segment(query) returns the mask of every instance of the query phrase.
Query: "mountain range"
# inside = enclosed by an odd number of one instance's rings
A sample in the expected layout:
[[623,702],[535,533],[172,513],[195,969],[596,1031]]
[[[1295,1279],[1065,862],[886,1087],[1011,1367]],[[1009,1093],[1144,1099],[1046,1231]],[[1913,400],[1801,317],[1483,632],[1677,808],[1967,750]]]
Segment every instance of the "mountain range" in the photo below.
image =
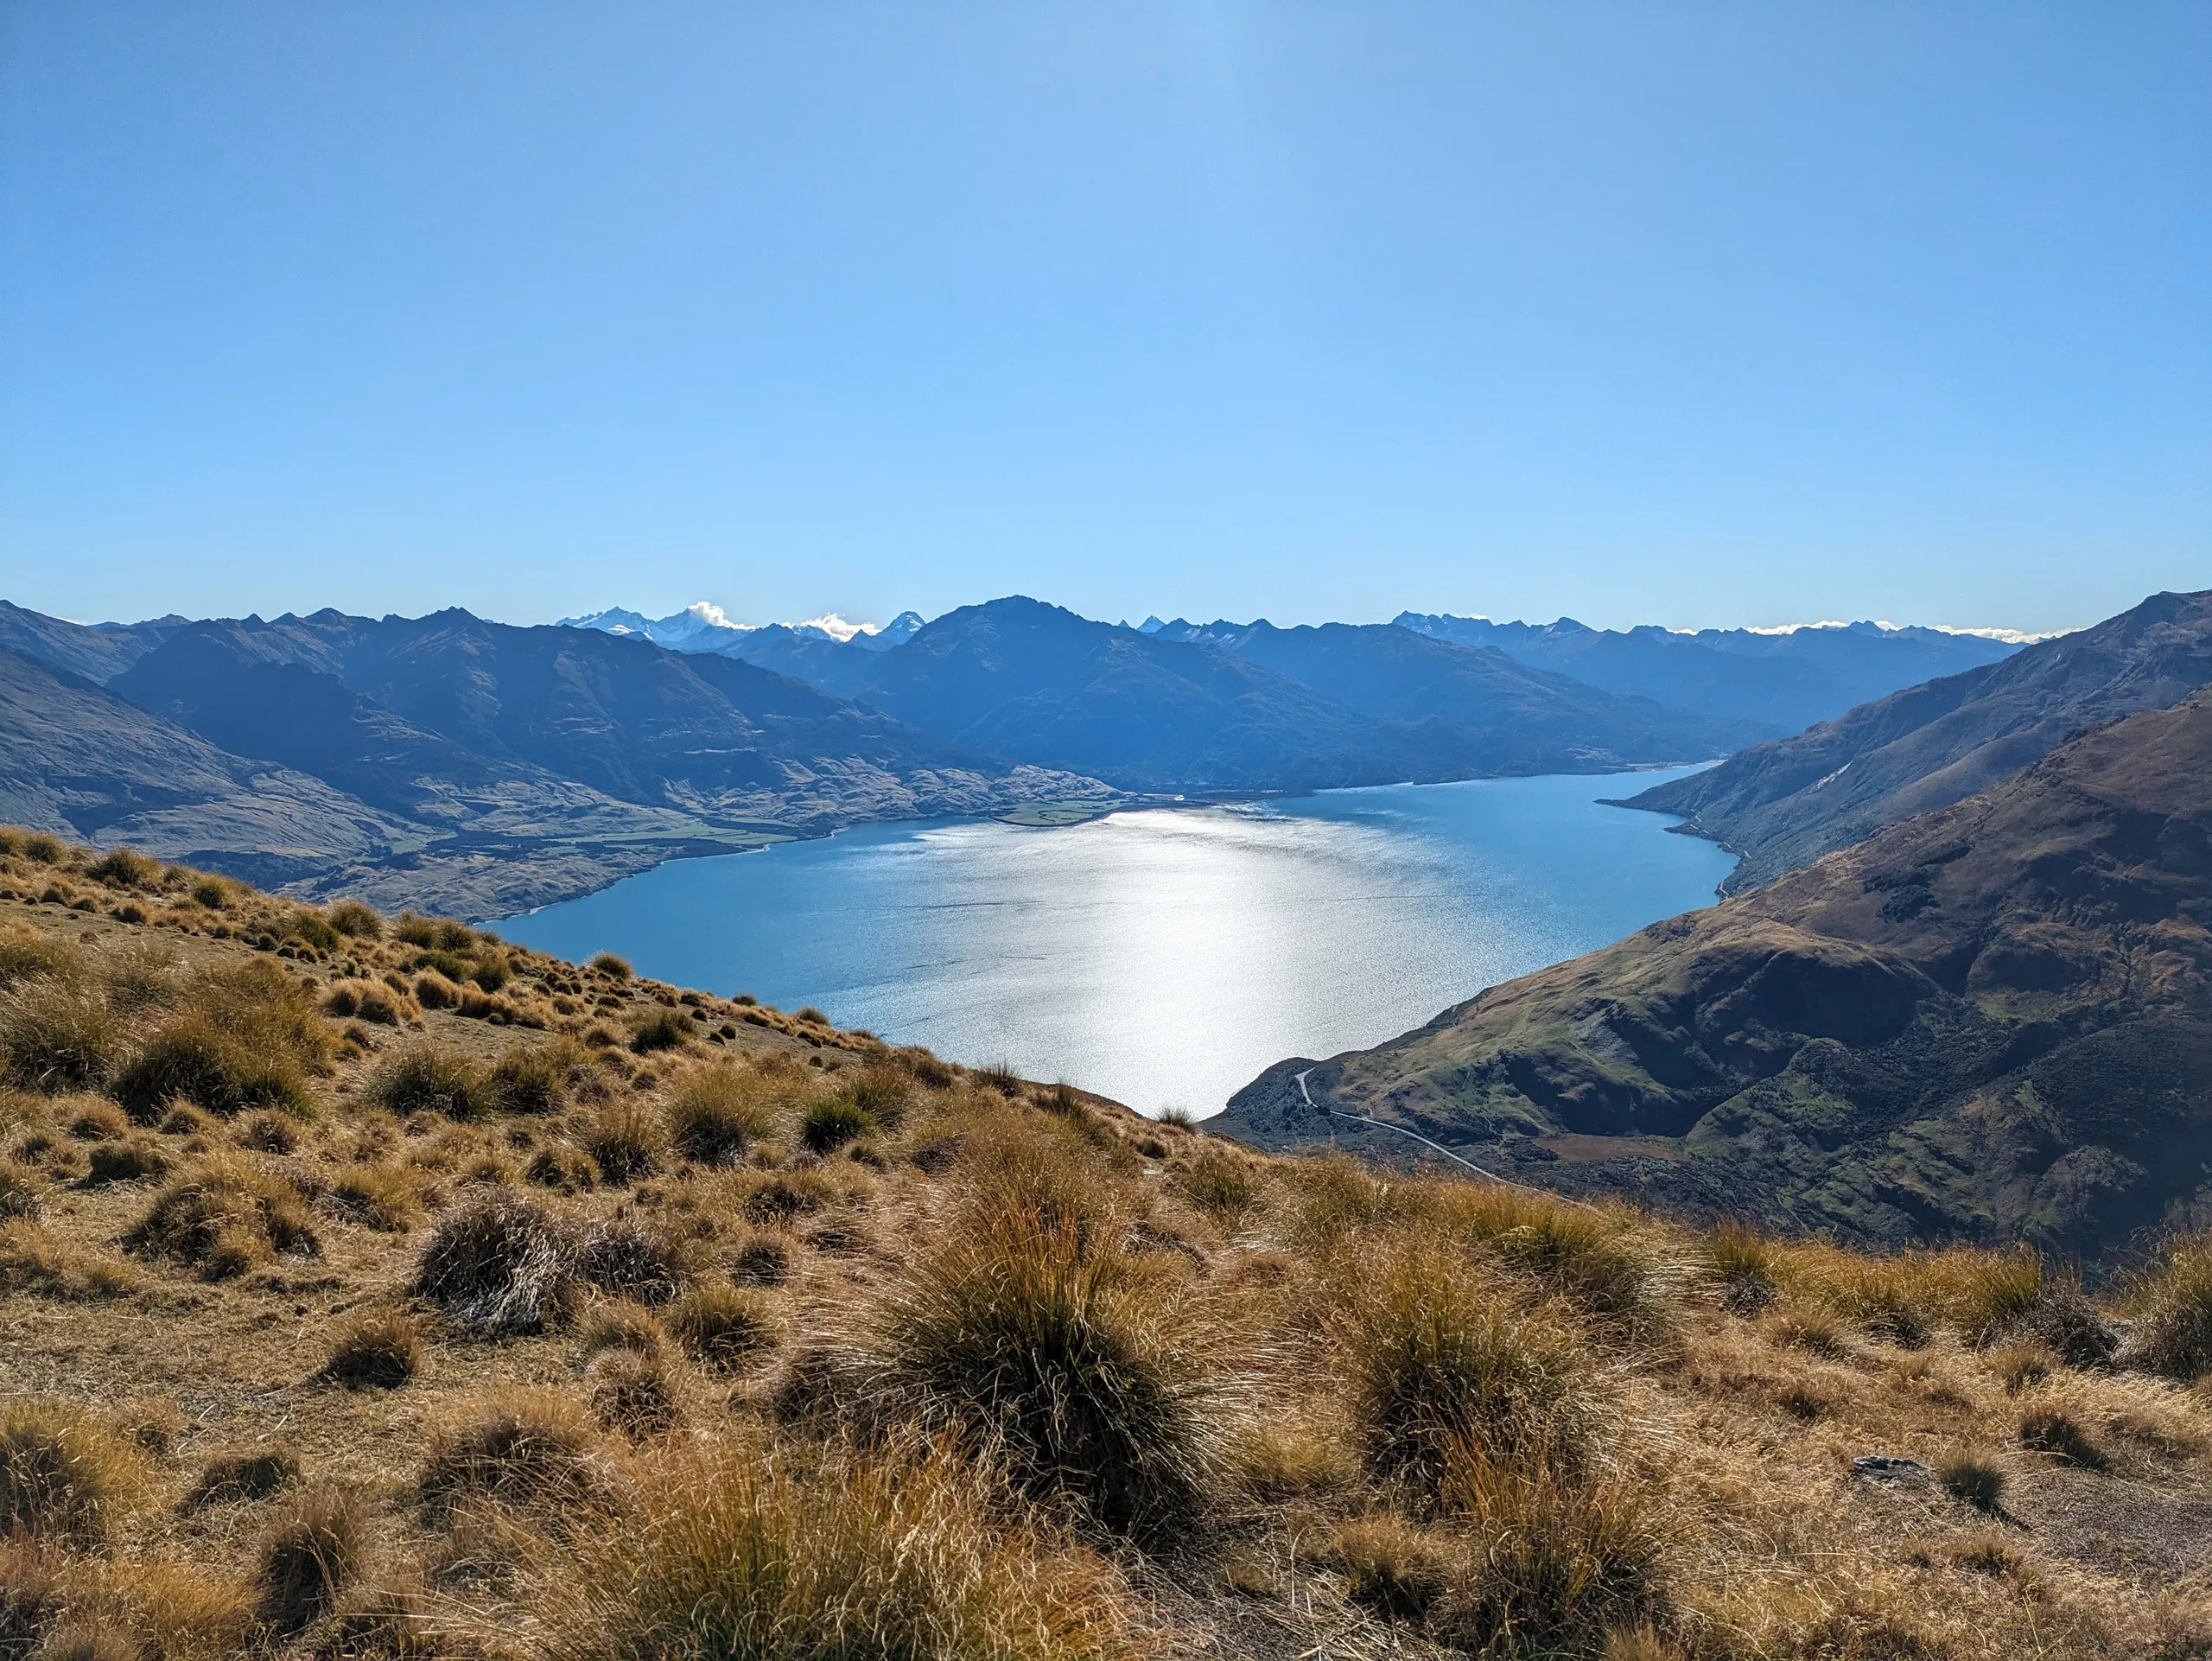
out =
[[[1927,1238],[2023,1238],[2088,1261],[2110,1260],[2144,1228],[2212,1214],[2212,592],[2158,595],[2102,625],[1873,704],[1637,799],[1651,806],[1692,798],[1713,812],[1778,778],[1771,802],[1806,811],[1795,838],[1755,843],[1784,874],[1710,909],[1660,922],[1608,948],[1489,990],[1375,1049],[1280,1062],[1238,1094],[1214,1128],[1273,1148],[1338,1142],[1389,1158],[1429,1143],[1516,1180],[1575,1191],[1633,1191],[1649,1202],[1884,1245]],[[1873,780],[1847,813],[1812,812],[1847,767]]]
[[[1770,718],[1692,707],[1694,677],[1645,678],[1656,691],[1611,690],[1479,640],[1445,638],[1451,618],[1402,625],[1109,624],[1017,595],[925,620],[909,611],[880,629],[829,616],[800,624],[742,627],[704,601],[659,620],[619,609],[526,629],[449,611],[415,619],[343,614],[79,625],[0,601],[0,815],[71,835],[126,842],[310,896],[347,892],[480,919],[582,893],[668,857],[745,848],[867,820],[941,813],[1079,817],[1138,797],[1191,798],[1539,773],[1600,772],[1713,760],[1777,735]],[[1853,646],[1910,675],[1948,652],[1980,661],[2001,645],[1928,632],[1877,631]]]

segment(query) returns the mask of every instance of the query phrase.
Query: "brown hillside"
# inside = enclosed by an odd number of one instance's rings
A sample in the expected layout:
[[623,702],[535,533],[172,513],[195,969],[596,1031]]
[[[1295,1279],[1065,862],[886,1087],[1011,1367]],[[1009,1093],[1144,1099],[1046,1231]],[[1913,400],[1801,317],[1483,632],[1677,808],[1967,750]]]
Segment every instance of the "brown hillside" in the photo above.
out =
[[1576,1656],[1624,1660],[2204,1654],[2212,1644],[2212,1248],[2184,1238],[2133,1284],[2123,1332],[2027,1252],[1862,1257],[1433,1176],[1380,1180],[1348,1161],[1275,1159],[1064,1089],[962,1068],[823,1022],[543,958],[457,925],[297,907],[180,869],[0,832],[0,1658],[970,1658]]
[[[1653,1202],[1750,1216],[1867,1243],[2024,1238],[2069,1256],[2111,1257],[2145,1227],[2199,1219],[2212,1148],[2212,698],[2201,697],[2099,729],[1957,806],[1909,821],[1738,900],[1649,927],[1614,946],[1492,990],[1394,1042],[1313,1067],[1306,1090],[1339,1110],[1387,1119],[1560,1187],[1630,1187]],[[1297,1091],[1295,1062],[1281,1064],[1241,1095],[1221,1127],[1281,1147],[1350,1131],[1387,1147],[1386,1133],[1317,1113]]]

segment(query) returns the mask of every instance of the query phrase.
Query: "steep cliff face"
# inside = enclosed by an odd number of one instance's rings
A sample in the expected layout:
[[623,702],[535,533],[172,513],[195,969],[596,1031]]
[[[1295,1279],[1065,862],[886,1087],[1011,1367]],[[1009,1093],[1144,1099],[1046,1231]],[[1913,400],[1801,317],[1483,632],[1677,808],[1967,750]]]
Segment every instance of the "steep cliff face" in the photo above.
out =
[[1414,1145],[1391,1132],[1325,1111],[1371,1116],[1560,1187],[1631,1187],[1662,1203],[1738,1211],[1871,1242],[2015,1234],[2092,1257],[2169,1214],[2212,1205],[2212,694],[2082,735],[2007,780],[1710,910],[1659,923],[1611,947],[1495,989],[1378,1049],[1277,1066],[1237,1097],[1217,1128],[1274,1147],[1335,1137],[1393,1155]]

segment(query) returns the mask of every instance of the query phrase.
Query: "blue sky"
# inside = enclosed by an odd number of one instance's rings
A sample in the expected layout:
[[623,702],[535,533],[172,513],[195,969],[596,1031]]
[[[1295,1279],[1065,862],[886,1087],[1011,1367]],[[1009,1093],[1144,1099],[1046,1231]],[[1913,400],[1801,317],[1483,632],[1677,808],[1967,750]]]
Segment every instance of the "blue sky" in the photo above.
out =
[[0,595],[69,616],[467,608],[524,622],[616,603],[657,612],[709,597],[739,617],[887,616],[1024,590],[1102,615],[1378,619],[1403,608],[1686,627],[1861,617],[2044,629],[2094,620],[2157,589],[2212,584],[2212,10],[2175,4],[1283,3],[603,4],[0,2]]

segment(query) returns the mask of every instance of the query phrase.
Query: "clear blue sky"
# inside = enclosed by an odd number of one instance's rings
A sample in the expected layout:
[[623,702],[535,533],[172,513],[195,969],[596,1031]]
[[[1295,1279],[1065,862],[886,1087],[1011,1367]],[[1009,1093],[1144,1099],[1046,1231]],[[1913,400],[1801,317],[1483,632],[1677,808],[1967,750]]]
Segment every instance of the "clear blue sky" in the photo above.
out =
[[0,595],[69,616],[467,608],[518,621],[620,602],[658,612],[704,596],[748,619],[938,610],[1019,589],[1095,614],[1373,619],[1408,608],[1682,626],[1863,617],[2047,629],[2094,620],[2158,588],[2212,585],[2212,5],[2181,3],[1392,3],[1387,1],[616,4],[0,1]]

